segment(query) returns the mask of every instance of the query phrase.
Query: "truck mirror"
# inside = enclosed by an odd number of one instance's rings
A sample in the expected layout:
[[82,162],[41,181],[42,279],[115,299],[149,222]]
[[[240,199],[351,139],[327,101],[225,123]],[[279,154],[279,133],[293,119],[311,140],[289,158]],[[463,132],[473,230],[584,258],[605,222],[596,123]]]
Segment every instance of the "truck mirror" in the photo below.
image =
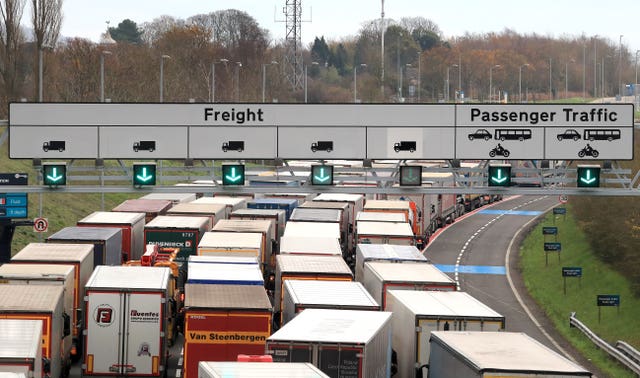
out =
[[71,334],[71,326],[70,317],[68,314],[64,313],[62,314],[63,324],[63,333],[62,338],[64,338],[69,335]]
[[82,315],[82,309],[80,308],[76,309],[75,308],[77,322],[77,326],[80,327],[81,325],[83,320]]

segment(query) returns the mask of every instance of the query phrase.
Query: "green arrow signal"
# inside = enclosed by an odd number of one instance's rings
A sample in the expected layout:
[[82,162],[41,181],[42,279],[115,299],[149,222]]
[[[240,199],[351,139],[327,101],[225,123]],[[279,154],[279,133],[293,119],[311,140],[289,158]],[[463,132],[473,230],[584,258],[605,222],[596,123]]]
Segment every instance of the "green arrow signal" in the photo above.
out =
[[586,177],[581,177],[580,180],[582,182],[585,184],[591,184],[595,182],[597,178],[594,176],[595,177],[591,177],[591,170],[586,170]]
[[232,182],[236,182],[243,178],[243,176],[239,174],[237,176],[236,171],[236,167],[231,167],[230,170],[231,168],[230,176],[229,174],[225,175],[225,177],[228,181]]
[[57,175],[57,167],[52,167],[52,169],[51,174],[49,174],[46,176],[49,181],[54,183],[59,181],[63,179],[64,178],[64,174]]
[[506,176],[502,177],[503,170],[501,169],[497,169],[497,177],[492,176],[491,179],[494,183],[499,184],[503,183],[509,178]]
[[154,178],[153,174],[147,174],[147,167],[142,167],[142,174],[140,174],[136,175],[136,178],[141,181],[143,182],[147,182],[152,179]]
[[314,179],[319,182],[322,183],[326,182],[327,181],[331,178],[331,175],[325,175],[324,168],[325,167],[320,167],[320,176],[316,175],[314,175]]

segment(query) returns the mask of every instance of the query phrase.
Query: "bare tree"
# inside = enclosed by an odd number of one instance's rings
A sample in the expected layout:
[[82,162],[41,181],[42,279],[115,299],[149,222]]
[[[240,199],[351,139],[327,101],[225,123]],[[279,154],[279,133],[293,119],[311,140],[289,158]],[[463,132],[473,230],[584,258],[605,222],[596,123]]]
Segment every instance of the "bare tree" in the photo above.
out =
[[24,0],[0,0],[0,15],[2,18],[2,23],[0,26],[0,68],[1,88],[0,102],[5,103],[13,99],[17,98],[18,77],[18,51],[22,41],[22,35],[20,27],[21,20],[25,3]]
[[[33,16],[32,14],[33,27],[38,58],[37,70],[42,73],[42,60],[41,56],[43,47],[54,47],[58,39],[62,22],[62,10],[63,0],[32,0],[32,6]],[[36,91],[41,85],[39,75],[35,75]]]

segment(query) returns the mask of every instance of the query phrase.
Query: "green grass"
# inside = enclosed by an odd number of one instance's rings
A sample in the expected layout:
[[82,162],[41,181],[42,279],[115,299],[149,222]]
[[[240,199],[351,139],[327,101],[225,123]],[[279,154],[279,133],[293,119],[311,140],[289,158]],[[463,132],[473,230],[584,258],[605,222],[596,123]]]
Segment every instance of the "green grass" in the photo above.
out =
[[[579,330],[569,327],[569,314],[575,311],[578,319],[599,336],[611,344],[615,344],[616,340],[623,340],[638,348],[640,344],[640,329],[638,320],[640,316],[640,299],[633,297],[628,281],[622,276],[599,261],[592,252],[583,234],[571,216],[556,216],[554,225],[553,214],[548,214],[542,223],[538,224],[522,245],[520,254],[524,280],[529,292],[542,307],[553,322],[560,333],[566,338],[588,359],[609,376],[614,377],[635,377],[635,375],[609,357],[606,353],[596,348]],[[545,266],[545,255],[542,244],[546,241],[554,241],[552,236],[542,236],[542,226],[558,226],[558,241],[562,243],[561,262],[553,251],[549,253],[548,266]],[[598,308],[596,298],[598,294],[620,294],[620,308],[610,307],[601,307],[601,321],[598,320]],[[563,295],[563,278],[561,272],[563,266],[583,267],[583,278],[566,278],[567,295]]]

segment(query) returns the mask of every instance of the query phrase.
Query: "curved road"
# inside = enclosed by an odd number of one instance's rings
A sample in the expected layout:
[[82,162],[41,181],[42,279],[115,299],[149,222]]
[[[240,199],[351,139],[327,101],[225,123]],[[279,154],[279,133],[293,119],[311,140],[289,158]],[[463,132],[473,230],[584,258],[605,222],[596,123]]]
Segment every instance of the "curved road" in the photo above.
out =
[[[432,238],[425,251],[427,257],[458,282],[459,289],[468,293],[504,316],[506,320],[506,332],[523,332],[559,353],[577,362],[595,374],[597,370],[563,340],[529,297],[518,273],[516,256],[519,252],[520,240],[527,235],[527,227],[535,223],[535,219],[558,204],[558,198],[554,196],[514,196],[481,208],[460,218]],[[524,308],[518,297],[526,304]],[[534,321],[528,314],[533,313]],[[509,256],[509,266],[505,265]]]

